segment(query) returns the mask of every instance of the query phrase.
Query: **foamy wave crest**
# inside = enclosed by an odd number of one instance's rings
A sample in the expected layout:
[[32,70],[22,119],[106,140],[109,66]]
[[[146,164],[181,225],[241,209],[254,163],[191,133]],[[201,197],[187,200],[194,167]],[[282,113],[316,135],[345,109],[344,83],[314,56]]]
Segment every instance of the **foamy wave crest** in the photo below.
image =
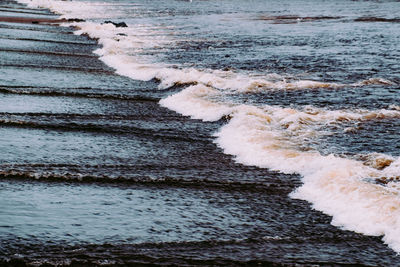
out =
[[237,161],[244,164],[253,165],[287,173],[297,173],[303,176],[303,185],[290,195],[295,198],[306,200],[312,203],[314,208],[332,216],[332,224],[350,230],[369,235],[384,235],[383,240],[396,251],[400,251],[400,191],[391,184],[391,187],[385,187],[366,181],[367,178],[375,179],[381,177],[394,177],[400,175],[399,158],[382,170],[367,166],[362,162],[350,159],[342,158],[333,155],[323,156],[315,151],[304,152],[296,149],[296,145],[279,130],[274,125],[276,118],[267,115],[263,112],[258,111],[258,113],[240,112],[225,126],[216,134],[218,143],[226,153],[234,155]]
[[[160,81],[159,88],[168,88],[175,85],[184,85],[201,84],[207,86],[238,93],[255,93],[264,91],[279,90],[330,89],[335,89],[349,87],[358,87],[368,85],[377,84],[394,85],[388,81],[384,83],[379,79],[370,80],[352,84],[346,84],[330,83],[308,80],[286,81],[285,77],[273,73],[269,73],[264,75],[253,75],[237,73],[230,71],[206,69],[186,68],[178,66],[171,66],[167,64],[158,62],[154,57],[141,55],[145,51],[150,51],[164,47],[173,47],[175,41],[162,37],[164,34],[160,29],[150,29],[149,26],[141,25],[125,30],[118,29],[111,25],[104,25],[85,23],[79,23],[80,30],[76,34],[87,34],[91,37],[99,40],[103,47],[95,51],[103,62],[115,69],[118,74],[134,79],[148,81],[146,80],[156,79]],[[127,36],[119,36],[120,32],[124,32]]]
[[[297,173],[303,176],[303,185],[291,194],[292,197],[309,201],[314,208],[332,216],[332,224],[344,229],[375,236],[383,235],[383,241],[396,251],[400,252],[400,188],[396,182],[396,178],[400,177],[400,159],[377,153],[359,160],[339,157],[334,155],[323,156],[318,151],[299,148],[306,138],[315,138],[324,133],[320,129],[329,124],[335,123],[339,124],[345,121],[361,121],[388,118],[400,118],[400,112],[396,110],[378,110],[374,111],[362,110],[349,111],[345,110],[331,111],[309,107],[302,110],[272,106],[257,107],[253,106],[229,104],[212,100],[219,92],[214,89],[196,85],[182,91],[182,92],[161,101],[162,105],[197,119],[210,120],[216,120],[227,115],[231,117],[230,121],[215,134],[217,144],[228,154],[234,155],[236,161],[243,164],[256,166],[290,174]],[[383,178],[389,181],[385,186],[373,181]]]
[[[156,79],[160,81],[160,88],[167,88],[177,84],[200,84],[221,89],[245,93],[273,90],[295,90],[310,89],[356,87],[368,85],[392,85],[396,83],[380,78],[373,78],[355,83],[345,84],[306,80],[289,81],[284,77],[277,74],[261,74],[235,73],[231,71],[214,70],[206,69],[200,70],[193,68],[182,68],[182,66],[172,66],[158,62],[154,56],[148,54],[156,54],[164,49],[173,48],[178,37],[165,30],[170,28],[166,26],[143,25],[139,24],[130,25],[126,28],[116,27],[110,23],[103,24],[91,22],[64,23],[79,28],[76,34],[86,34],[93,38],[98,40],[103,47],[95,51],[106,64],[116,69],[116,73],[138,80],[147,80]],[[118,18],[124,15],[120,13],[122,8],[112,8],[121,4],[115,3],[50,0],[20,0],[18,1],[32,7],[46,8],[61,15],[61,18],[105,19],[105,14]],[[131,9],[137,4],[129,4]]]
[[356,86],[373,85],[395,85],[396,83],[392,81],[386,79],[380,78],[371,78],[366,80],[365,80],[358,83],[354,84]]
[[221,94],[215,89],[201,85],[195,85],[188,88],[177,94],[173,95],[161,100],[160,103],[161,105],[177,112],[183,115],[188,116],[194,119],[200,119],[206,121],[214,121],[218,120],[224,116],[232,113],[234,109],[234,106],[226,105],[222,105],[208,100],[212,97]]
[[102,46],[102,48],[95,51],[103,62],[115,69],[118,74],[139,80],[147,80],[156,79],[160,81],[159,88],[168,88],[175,85],[185,85],[199,84],[220,89],[241,93],[254,93],[262,91],[277,90],[295,90],[310,89],[356,87],[375,84],[393,85],[390,81],[379,79],[371,79],[352,84],[347,84],[331,83],[307,80],[288,81],[282,76],[274,73],[262,74],[258,74],[236,73],[232,71],[205,69],[200,70],[195,68],[184,68],[181,66],[173,66],[157,61],[156,57],[148,55],[173,48],[177,40],[170,38],[168,33],[162,28],[149,25],[131,25],[127,28],[117,28],[111,24],[99,24],[87,22],[85,23],[74,23],[70,24],[80,28],[75,34],[86,34],[93,38],[97,39]]
[[[348,87],[357,87],[369,85],[395,85],[389,81],[384,83],[377,79],[374,81],[365,80],[357,83],[349,84],[328,83],[309,80],[301,80],[289,82],[283,77],[274,73],[263,75],[259,75],[255,78],[250,75],[246,74],[235,73],[231,71],[205,69],[201,70],[193,68],[170,67],[170,65],[156,62],[152,58],[141,56],[142,49],[150,49],[149,44],[157,46],[166,45],[154,40],[146,42],[141,39],[133,42],[129,40],[129,44],[135,43],[138,44],[138,52],[135,56],[134,53],[126,54],[127,48],[119,37],[115,40],[99,38],[99,43],[103,44],[103,48],[96,51],[102,61],[114,68],[118,74],[139,80],[147,80],[156,79],[160,81],[159,88],[168,88],[175,85],[185,85],[200,84],[211,87],[237,93],[254,93],[266,91],[281,90],[327,89],[336,89]],[[278,75],[282,80],[276,81]],[[88,34],[96,39],[96,35]],[[146,46],[141,44],[146,43]],[[117,52],[122,50],[122,53]]]
[[[353,84],[347,84],[329,83],[307,80],[301,80],[289,82],[283,77],[274,73],[263,75],[256,77],[246,74],[235,73],[231,71],[204,69],[173,67],[167,64],[155,62],[153,58],[140,55],[144,49],[150,50],[152,45],[156,47],[165,46],[167,42],[164,38],[162,42],[152,39],[145,41],[141,35],[134,41],[131,35],[122,42],[123,38],[112,38],[108,39],[102,38],[90,31],[85,31],[81,30],[77,33],[87,33],[91,37],[99,39],[99,43],[103,45],[103,48],[95,51],[103,62],[115,69],[118,74],[134,79],[148,81],[146,80],[156,79],[160,81],[159,88],[168,88],[175,85],[183,85],[200,84],[211,87],[237,93],[255,93],[264,91],[279,90],[329,89],[335,89],[349,87],[357,87],[375,84],[394,85],[388,81],[387,83],[378,82],[380,79],[374,82],[363,81]],[[129,50],[137,49],[136,53],[125,53]],[[281,80],[276,82],[277,75]],[[168,45],[172,46],[172,40]],[[138,47],[133,47],[134,43]]]
[[[176,65],[172,66],[158,61],[155,56],[148,56],[148,54],[156,54],[160,51],[167,50],[173,48],[177,40],[169,38],[169,34],[164,31],[165,29],[148,25],[131,25],[131,27],[125,29],[117,28],[112,24],[102,25],[91,23],[76,23],[71,24],[80,28],[77,34],[86,34],[93,38],[98,39],[103,48],[95,51],[103,62],[115,69],[118,74],[139,80],[147,80],[156,79],[160,81],[159,88],[168,88],[175,85],[186,85],[201,84],[206,86],[238,93],[255,93],[263,91],[278,90],[328,89],[333,89],[349,87],[357,87],[376,84],[377,85],[393,85],[395,84],[385,79],[376,78],[350,84],[346,84],[332,83],[308,80],[287,81],[285,77],[274,73],[262,74],[237,73],[230,71],[207,69],[186,68]],[[143,52],[147,52],[145,56]]]
[[[223,97],[226,92],[203,84],[199,84],[187,88],[176,94],[170,96],[160,101],[162,105],[185,115],[208,121],[211,114],[221,114],[221,116],[215,116],[215,120],[220,119],[222,115],[228,115],[227,112],[231,115],[235,115],[247,109],[255,109],[272,119],[279,122],[279,127],[288,130],[293,131],[297,129],[305,129],[311,125],[328,125],[332,123],[337,123],[353,121],[360,121],[377,120],[387,118],[400,118],[400,110],[390,107],[394,109],[367,110],[365,109],[343,110],[328,110],[311,106],[306,106],[299,110],[292,108],[286,108],[275,106],[267,106],[259,107],[235,104],[227,102]],[[218,102],[217,97],[222,100]],[[207,109],[212,106],[212,109]]]

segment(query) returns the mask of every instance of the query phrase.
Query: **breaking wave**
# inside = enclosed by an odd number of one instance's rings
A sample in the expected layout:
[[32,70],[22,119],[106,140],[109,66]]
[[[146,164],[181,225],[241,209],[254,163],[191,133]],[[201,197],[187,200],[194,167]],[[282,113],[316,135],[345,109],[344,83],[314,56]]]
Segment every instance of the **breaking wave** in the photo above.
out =
[[[330,124],[339,124],[344,121],[354,121],[377,120],[385,118],[400,118],[400,112],[396,110],[356,110],[352,111],[344,110],[329,111],[315,108],[301,111],[296,109],[270,106],[258,107],[243,105],[232,105],[220,104],[204,99],[214,93],[211,88],[206,89],[199,86],[194,86],[161,101],[162,105],[197,119],[214,120],[222,116],[231,116],[230,121],[215,134],[217,144],[224,149],[225,153],[234,155],[237,162],[248,165],[253,165],[286,173],[297,173],[302,175],[304,184],[290,195],[295,198],[306,200],[312,203],[314,208],[333,216],[332,224],[353,231],[369,235],[384,235],[383,240],[396,251],[400,251],[400,226],[398,220],[400,213],[399,209],[400,203],[399,193],[400,188],[397,182],[400,178],[400,158],[374,153],[358,160],[331,155],[324,156],[317,151],[298,148],[309,138],[317,139],[319,135],[325,134],[323,128]],[[376,182],[384,180],[385,186]]]

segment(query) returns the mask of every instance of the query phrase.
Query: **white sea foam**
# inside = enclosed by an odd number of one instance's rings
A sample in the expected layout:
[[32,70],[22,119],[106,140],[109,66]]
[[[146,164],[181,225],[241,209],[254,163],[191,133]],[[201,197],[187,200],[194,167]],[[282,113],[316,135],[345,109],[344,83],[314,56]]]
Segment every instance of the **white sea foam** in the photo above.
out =
[[345,110],[331,111],[309,107],[302,111],[288,108],[270,106],[260,107],[213,102],[211,97],[217,91],[198,86],[193,86],[175,95],[161,101],[162,105],[194,118],[206,120],[216,120],[230,112],[231,120],[216,133],[216,142],[228,154],[234,155],[237,162],[287,173],[297,173],[302,175],[304,184],[291,194],[292,197],[309,201],[314,208],[332,216],[332,224],[350,230],[369,235],[384,235],[383,240],[396,251],[400,251],[400,190],[394,182],[384,186],[372,183],[368,179],[379,179],[383,177],[400,177],[400,160],[381,154],[370,155],[365,161],[338,157],[333,155],[324,156],[316,151],[303,151],[298,148],[306,138],[317,138],[322,132],[317,130],[324,125],[346,121],[361,121],[385,118],[400,118],[400,112],[391,110],[378,110],[374,111],[362,110],[349,111]]
[[218,143],[226,153],[234,155],[237,161],[244,164],[257,166],[287,173],[300,173],[303,177],[303,185],[290,195],[293,197],[306,200],[313,204],[314,208],[332,216],[332,224],[350,230],[369,235],[384,235],[383,240],[396,251],[400,251],[400,203],[399,190],[393,187],[389,188],[367,182],[366,178],[374,179],[387,176],[392,177],[400,175],[399,158],[387,168],[380,170],[367,166],[362,162],[350,159],[342,158],[333,155],[323,156],[316,151],[304,152],[298,150],[293,140],[286,137],[286,130],[282,131],[276,124],[281,125],[279,117],[271,116],[261,110],[256,112],[238,112],[229,123],[216,134]]
[[171,109],[182,114],[182,115],[189,116],[194,119],[200,119],[206,121],[214,121],[218,120],[224,116],[232,113],[234,108],[233,106],[225,105],[221,105],[208,100],[211,97],[218,95],[218,91],[210,87],[202,85],[195,85],[189,87],[178,94],[173,95],[161,100],[160,103],[163,106]]
[[[247,93],[272,90],[302,90],[307,89],[357,87],[375,84],[391,86],[393,82],[379,78],[373,78],[355,83],[344,84],[305,80],[295,81],[286,81],[284,77],[275,74],[253,75],[229,71],[175,67],[157,62],[156,58],[142,55],[144,50],[156,50],[165,47],[173,47],[175,40],[164,33],[163,29],[149,25],[131,25],[127,28],[118,28],[111,24],[98,24],[90,22],[72,24],[79,28],[76,34],[86,34],[99,40],[103,47],[96,52],[105,63],[116,69],[117,73],[136,79],[142,80],[159,79],[161,88],[167,88],[177,84],[188,84],[187,89],[159,101],[161,105],[193,118],[208,121],[216,121],[226,116],[230,117],[230,121],[216,133],[216,142],[226,153],[234,156],[236,161],[248,165],[253,165],[286,173],[299,173],[303,178],[303,185],[292,193],[292,197],[309,201],[314,208],[332,216],[332,224],[350,230],[369,235],[383,235],[383,240],[396,251],[400,253],[400,186],[396,182],[400,176],[400,158],[394,158],[387,155],[374,153],[358,159],[341,157],[333,155],[323,155],[312,149],[303,149],[306,138],[318,141],[319,136],[327,133],[326,126],[346,122],[358,122],[388,118],[400,119],[400,108],[396,106],[374,111],[357,109],[351,110],[326,110],[309,106],[300,110],[276,106],[254,106],[232,103],[223,98],[226,93]],[[97,9],[102,9],[102,15],[108,7],[101,4],[45,0],[19,0],[31,6],[48,8],[66,17],[97,18],[88,16],[95,14]],[[373,179],[388,181],[385,185],[372,183]],[[348,127],[343,131],[352,131]]]
[[[373,78],[355,83],[348,84],[332,83],[308,80],[286,81],[285,77],[273,73],[252,75],[235,73],[229,71],[188,68],[173,68],[169,65],[158,62],[153,56],[143,55],[143,51],[150,51],[173,47],[176,40],[171,37],[171,32],[164,31],[170,28],[166,26],[140,25],[136,24],[126,28],[119,28],[109,23],[103,24],[91,22],[65,23],[65,25],[77,26],[76,34],[86,34],[93,38],[98,40],[103,47],[96,51],[102,61],[116,69],[117,73],[134,79],[145,80],[156,79],[160,80],[160,88],[166,88],[178,84],[202,84],[221,89],[242,92],[256,92],[268,90],[294,90],[328,88],[356,87],[374,84],[394,85],[391,81],[379,78]],[[50,0],[19,0],[19,2],[24,3],[31,7],[47,8],[56,13],[60,14],[62,18],[75,18],[92,19],[103,18],[109,14],[116,18],[124,15],[117,3],[74,1]]]

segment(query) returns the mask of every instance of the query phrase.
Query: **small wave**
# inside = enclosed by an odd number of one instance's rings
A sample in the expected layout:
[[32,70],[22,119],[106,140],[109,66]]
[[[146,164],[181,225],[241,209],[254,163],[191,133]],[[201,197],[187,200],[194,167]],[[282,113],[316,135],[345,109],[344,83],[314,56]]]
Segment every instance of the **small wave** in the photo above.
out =
[[74,45],[90,46],[94,46],[96,45],[91,42],[86,42],[68,41],[56,40],[55,38],[54,40],[48,39],[42,39],[27,38],[21,37],[17,38],[11,37],[6,37],[2,36],[0,39],[12,40],[29,41],[36,42],[53,43],[57,44]]
[[390,85],[388,86],[396,85],[396,83],[392,81],[386,79],[380,78],[369,78],[371,79],[364,80],[358,83],[355,83],[354,86],[374,85]]
[[39,122],[22,120],[6,119],[0,119],[0,125],[4,127],[26,128],[31,129],[50,129],[60,131],[79,131],[101,133],[132,133],[134,129],[129,129],[130,131],[125,130],[121,129],[112,129],[109,127],[98,125],[90,124],[84,125],[86,124],[68,123],[59,123]]
[[7,52],[27,53],[30,54],[50,55],[61,56],[72,57],[76,56],[80,57],[93,58],[97,58],[97,56],[92,54],[76,53],[58,52],[46,51],[42,51],[26,50],[18,49],[6,48],[8,49],[1,48],[0,51]]
[[0,8],[0,11],[3,12],[13,13],[22,14],[40,15],[49,15],[49,13],[45,11],[42,11],[34,9],[29,9],[19,8],[14,10],[9,8]]
[[[390,109],[384,109],[372,111],[363,109],[345,110],[327,110],[309,106],[305,106],[303,111],[290,108],[283,108],[271,106],[266,106],[258,109],[268,117],[271,122],[274,118],[281,122],[281,126],[291,130],[300,125],[321,122],[319,123],[328,124],[333,122],[354,121],[362,121],[387,118],[400,118],[400,112],[391,106]],[[176,94],[161,100],[160,103],[163,106],[178,112],[186,116],[190,116],[195,119],[201,119],[205,121],[213,121],[218,120],[225,116],[231,115],[247,109],[254,109],[254,107],[232,103],[214,101],[213,98],[217,96],[223,96],[224,92],[208,86],[202,85],[195,85],[187,88]]]
[[[143,117],[123,117],[117,115],[112,117],[92,116],[74,116],[70,114],[63,116],[62,114],[56,115],[48,114],[36,116],[32,114],[24,117],[23,114],[11,115],[13,114],[4,114],[0,120],[0,126],[6,127],[19,128],[42,130],[52,130],[62,132],[83,132],[93,134],[116,135],[145,137],[152,139],[159,139],[189,142],[208,143],[211,138],[207,135],[194,135],[189,131],[178,133],[172,132],[167,128],[148,127],[137,123],[137,120],[144,120],[149,118]],[[124,118],[124,122],[122,119],[117,120],[119,117]]]
[[[277,90],[303,90],[326,89],[337,89],[349,87],[358,87],[374,85],[378,85],[393,86],[398,84],[389,80],[381,78],[372,78],[355,83],[351,83],[347,84],[330,82],[324,82],[309,80],[301,80],[287,81],[285,77],[273,73],[258,77],[252,77],[248,75],[235,73],[231,71],[217,70],[198,70],[193,68],[183,69],[170,68],[161,64],[148,64],[138,63],[140,60],[124,55],[116,55],[103,51],[98,51],[101,60],[108,65],[116,69],[118,74],[137,80],[142,80],[147,81],[153,79],[160,81],[159,89],[168,88],[177,85],[193,85],[200,84],[215,88],[232,92],[247,93],[252,93],[265,92]],[[277,75],[281,80],[276,82]]]
[[400,106],[396,105],[390,105],[389,108],[395,110],[400,111]]
[[29,95],[52,96],[74,97],[81,98],[89,98],[110,99],[114,99],[127,100],[141,102],[156,102],[160,99],[144,96],[133,96],[121,94],[101,93],[94,93],[89,91],[94,89],[88,88],[84,88],[82,89],[90,92],[74,92],[73,90],[83,90],[79,88],[70,88],[69,91],[56,91],[49,88],[48,89],[44,88],[40,89],[41,88],[35,88],[27,87],[23,88],[19,87],[13,88],[0,86],[0,93],[5,94]]
[[188,116],[194,119],[200,119],[204,121],[216,121],[232,113],[235,106],[221,105],[208,100],[208,98],[218,94],[217,90],[210,87],[205,86],[201,85],[195,85],[183,90],[177,94],[168,97],[160,101],[160,105],[175,111],[183,115]]
[[253,18],[251,20],[269,21],[275,24],[293,24],[301,22],[308,22],[326,20],[335,20],[343,18],[344,17],[336,16],[304,16],[288,15],[274,16],[262,15],[257,16],[259,17]]
[[89,73],[98,73],[104,75],[114,75],[114,72],[102,69],[103,68],[93,68],[87,67],[81,68],[83,67],[70,66],[50,65],[25,64],[21,65],[22,64],[0,64],[1,67],[9,67],[20,68],[41,69],[52,69],[69,71],[73,71]]
[[[4,127],[24,128],[31,129],[49,130],[48,129],[64,132],[82,132],[102,134],[114,134],[146,136],[157,137],[161,136],[160,131],[137,127],[133,125],[120,125],[121,122],[114,123],[112,122],[89,122],[78,120],[70,122],[72,117],[68,116],[64,118],[59,118],[53,121],[48,119],[44,120],[40,120],[40,118],[31,118],[31,120],[25,120],[28,118],[23,118],[19,119],[15,118],[4,118],[0,119],[0,125]],[[171,138],[181,139],[184,137],[173,136],[169,136]],[[168,138],[168,135],[164,136]]]
[[354,20],[356,22],[383,22],[396,23],[400,23],[400,18],[384,18],[380,17],[364,16],[365,17],[360,17]]
[[[111,54],[104,48],[97,51],[102,61],[108,65],[116,69],[118,74],[137,80],[142,80],[147,81],[153,79],[160,81],[159,89],[168,88],[177,85],[193,85],[200,84],[215,88],[232,92],[247,93],[254,93],[278,90],[303,90],[326,89],[339,89],[349,87],[360,87],[374,85],[394,86],[398,83],[382,78],[372,78],[358,82],[345,84],[341,83],[313,81],[314,80],[301,80],[287,81],[285,77],[273,73],[257,77],[252,77],[248,75],[235,73],[231,71],[217,70],[198,70],[193,68],[181,69],[172,68],[162,65],[137,63],[141,60],[124,55]],[[276,81],[278,76],[280,80]]]
[[[62,182],[87,183],[92,184],[96,183],[101,184],[109,184],[137,186],[145,186],[172,187],[229,191],[246,192],[267,192],[270,194],[288,194],[292,189],[279,183],[257,183],[245,182],[223,181],[204,179],[196,179],[190,180],[171,177],[135,176],[124,175],[118,176],[108,176],[104,174],[94,175],[94,170],[101,170],[99,172],[112,169],[125,169],[130,168],[132,172],[137,168],[151,168],[151,166],[103,165],[90,166],[85,164],[84,168],[80,166],[65,164],[42,164],[20,165],[17,164],[9,165],[0,165],[0,178],[10,180],[20,180],[50,182]],[[76,172],[80,170],[83,172]]]

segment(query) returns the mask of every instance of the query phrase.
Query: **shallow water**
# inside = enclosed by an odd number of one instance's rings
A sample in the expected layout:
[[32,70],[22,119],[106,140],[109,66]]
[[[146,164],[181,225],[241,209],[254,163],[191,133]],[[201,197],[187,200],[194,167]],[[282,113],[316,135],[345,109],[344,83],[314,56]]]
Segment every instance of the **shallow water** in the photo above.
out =
[[[0,159],[2,216],[0,220],[2,236],[1,259],[20,258],[27,262],[70,263],[75,260],[97,263],[155,263],[212,265],[217,264],[235,265],[253,261],[275,263],[397,265],[400,240],[398,182],[400,175],[399,141],[400,119],[399,91],[400,21],[395,11],[400,9],[396,1],[217,1],[85,1],[19,0],[30,8],[14,3],[7,6],[38,16],[35,8],[47,8],[67,19],[78,18],[87,21],[66,23],[62,28],[49,25],[1,23],[0,118],[2,155]],[[116,27],[106,20],[126,23],[128,27]]]

